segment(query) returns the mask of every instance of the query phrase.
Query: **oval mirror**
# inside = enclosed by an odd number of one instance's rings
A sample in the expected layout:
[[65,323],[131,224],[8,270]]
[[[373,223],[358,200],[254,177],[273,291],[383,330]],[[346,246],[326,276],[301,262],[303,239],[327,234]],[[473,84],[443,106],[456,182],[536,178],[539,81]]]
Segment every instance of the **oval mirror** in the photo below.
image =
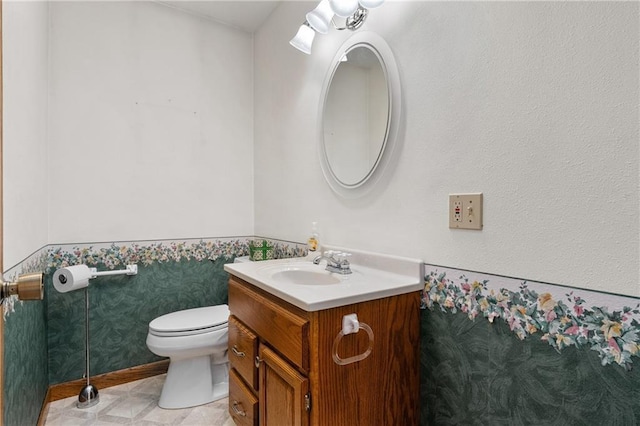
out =
[[352,36],[340,47],[331,64],[321,95],[319,151],[323,173],[334,191],[344,196],[356,196],[368,191],[381,174],[391,158],[395,146],[400,114],[400,87],[398,71],[390,48],[382,38],[371,32],[361,32]]

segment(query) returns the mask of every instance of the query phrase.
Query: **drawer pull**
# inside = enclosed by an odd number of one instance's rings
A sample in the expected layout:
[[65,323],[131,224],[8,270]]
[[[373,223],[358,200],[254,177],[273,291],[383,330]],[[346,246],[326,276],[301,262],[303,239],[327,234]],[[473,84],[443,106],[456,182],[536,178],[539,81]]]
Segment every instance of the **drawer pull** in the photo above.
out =
[[260,356],[256,356],[254,362],[256,368],[259,368],[260,364],[263,360],[258,357]]
[[232,403],[232,408],[235,414],[236,414],[242,417],[246,417],[246,411],[245,411],[240,408],[237,408],[240,406],[241,408],[241,403],[237,401],[234,400]]
[[238,357],[244,357],[246,356],[245,352],[241,351],[238,351],[237,347],[235,344],[232,349],[232,352]]

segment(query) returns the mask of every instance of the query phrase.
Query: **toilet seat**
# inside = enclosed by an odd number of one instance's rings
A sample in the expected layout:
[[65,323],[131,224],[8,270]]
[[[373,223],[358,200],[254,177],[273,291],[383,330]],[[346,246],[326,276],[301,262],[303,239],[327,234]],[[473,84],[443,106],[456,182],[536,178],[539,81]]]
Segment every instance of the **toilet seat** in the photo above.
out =
[[163,337],[187,336],[207,333],[227,328],[228,326],[228,318],[230,313],[227,305],[219,305],[207,307],[196,308],[178,311],[163,315],[153,320],[149,324],[149,333],[156,336]]

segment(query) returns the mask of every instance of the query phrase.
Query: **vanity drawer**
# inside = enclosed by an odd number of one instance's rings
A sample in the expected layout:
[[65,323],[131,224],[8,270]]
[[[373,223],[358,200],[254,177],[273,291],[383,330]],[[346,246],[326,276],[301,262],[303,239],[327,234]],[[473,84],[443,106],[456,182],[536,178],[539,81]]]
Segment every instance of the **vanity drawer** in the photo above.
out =
[[244,383],[235,369],[230,369],[229,382],[229,412],[237,426],[258,426],[258,399],[248,387]]
[[235,316],[231,315],[229,318],[228,330],[229,336],[229,347],[228,358],[231,365],[244,380],[257,391],[258,389],[258,371],[253,362],[258,354],[258,339],[256,335],[239,321]]
[[289,304],[282,305],[287,302],[276,301],[275,297],[261,291],[250,284],[231,276],[229,283],[229,306],[231,313],[241,321],[263,340],[267,342],[281,354],[304,371],[309,372],[309,320],[303,316],[301,310]]

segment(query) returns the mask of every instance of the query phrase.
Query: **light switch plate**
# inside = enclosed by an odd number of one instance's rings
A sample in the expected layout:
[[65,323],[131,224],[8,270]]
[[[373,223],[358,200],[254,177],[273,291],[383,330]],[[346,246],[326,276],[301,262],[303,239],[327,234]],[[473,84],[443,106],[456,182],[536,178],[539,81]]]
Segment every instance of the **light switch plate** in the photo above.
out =
[[483,226],[483,193],[469,193],[465,194],[449,194],[449,228],[456,229],[466,229],[481,230]]

